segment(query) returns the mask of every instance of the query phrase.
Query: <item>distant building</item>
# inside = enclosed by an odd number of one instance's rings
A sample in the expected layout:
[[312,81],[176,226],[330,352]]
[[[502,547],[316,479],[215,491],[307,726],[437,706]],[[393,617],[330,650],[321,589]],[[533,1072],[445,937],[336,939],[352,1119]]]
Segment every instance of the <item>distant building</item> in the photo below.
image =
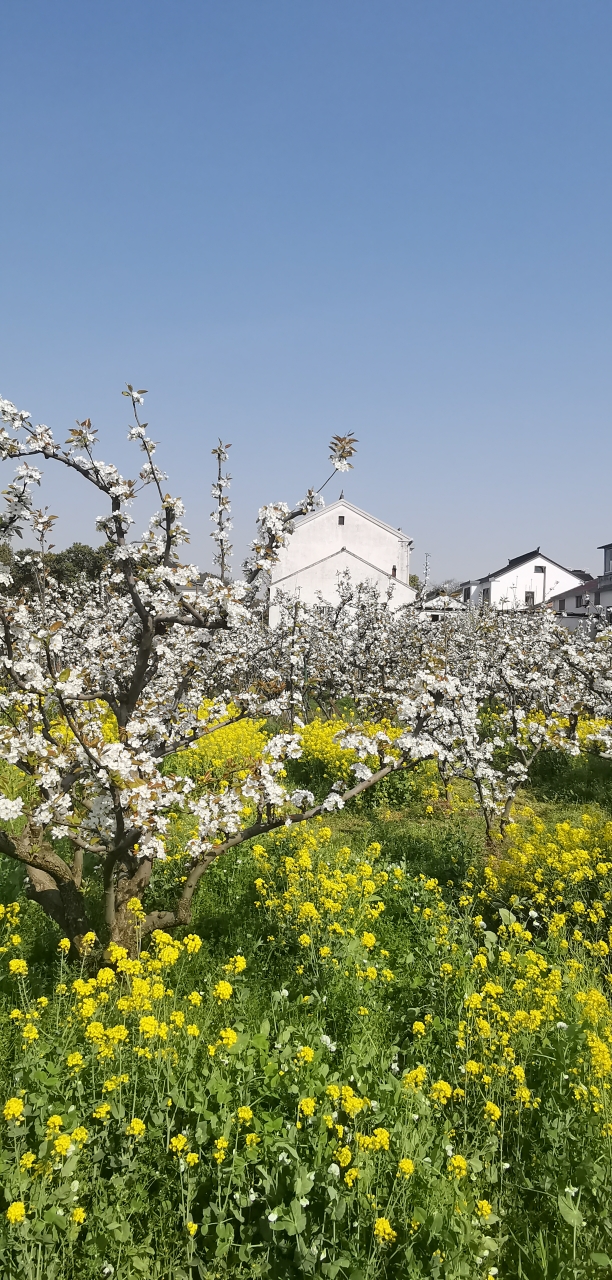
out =
[[454,594],[450,594],[443,590],[435,590],[426,596],[422,605],[422,610],[430,615],[431,621],[439,621],[443,615],[453,612],[463,612],[467,606]]
[[569,570],[540,552],[539,548],[509,560],[506,566],[479,579],[467,580],[461,584],[462,599],[465,604],[474,607],[488,605],[497,609],[530,609],[549,601],[560,594],[580,593],[583,583],[590,575],[579,570]]
[[307,604],[317,603],[320,598],[331,604],[338,600],[338,575],[348,570],[353,584],[369,582],[377,587],[382,597],[392,587],[392,607],[396,608],[414,601],[417,592],[409,585],[410,557],[413,541],[406,534],[358,508],[342,497],[338,501],[296,520],[293,533],[273,568],[270,589],[270,626],[278,620],[279,610],[275,601],[280,591]]
[[559,616],[559,620],[570,630],[575,630],[585,618],[600,618],[609,625],[612,621],[612,542],[599,547],[604,553],[602,574],[596,578],[586,577],[578,589],[570,591],[559,591],[550,599],[549,604]]

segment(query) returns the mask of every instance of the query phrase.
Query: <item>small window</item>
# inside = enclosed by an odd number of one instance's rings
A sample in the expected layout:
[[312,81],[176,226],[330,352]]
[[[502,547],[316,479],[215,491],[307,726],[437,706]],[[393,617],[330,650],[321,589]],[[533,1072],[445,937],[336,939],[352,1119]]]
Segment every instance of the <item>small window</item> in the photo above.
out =
[[470,587],[464,587],[463,594],[463,603],[470,603]]
[[396,578],[397,571],[396,564],[392,566],[391,577]]
[[563,598],[558,600],[558,611],[561,612],[565,612],[566,606],[566,600]]
[[594,605],[598,607],[601,603],[601,599],[600,597],[601,593],[597,590],[594,594]]
[[535,593],[532,591],[525,591],[525,606],[528,607],[533,608],[535,604]]
[[342,527],[345,523],[345,519],[344,515],[340,515],[339,517],[338,515],[338,525],[342,525]]
[[490,602],[490,589],[489,587],[483,588],[482,593],[482,601],[483,605],[488,605]]
[[581,593],[580,595],[576,595],[575,600],[575,608],[583,608],[583,596]]
[[545,573],[545,566],[543,565],[535,565],[534,568],[534,572],[541,573]]

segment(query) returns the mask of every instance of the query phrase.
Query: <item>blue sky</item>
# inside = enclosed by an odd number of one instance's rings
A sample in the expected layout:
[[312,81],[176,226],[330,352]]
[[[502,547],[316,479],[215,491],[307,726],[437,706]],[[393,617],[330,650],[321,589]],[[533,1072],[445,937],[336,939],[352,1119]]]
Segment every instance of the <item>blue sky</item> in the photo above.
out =
[[[260,503],[293,499],[326,476],[330,434],[354,430],[361,444],[345,496],[413,536],[415,571],[430,551],[433,577],[480,575],[537,544],[569,567],[599,568],[597,545],[612,538],[610,502],[612,6],[550,0],[196,0],[6,2],[1,9],[3,198],[0,207],[0,392],[64,435],[76,418],[91,416],[101,433],[100,455],[134,473],[121,388],[127,380],[148,388],[147,416],[173,491],[184,496],[195,558],[209,563],[211,449],[218,435],[231,442],[236,552],[243,552]],[[64,476],[48,475],[42,499],[61,514],[56,543],[95,539],[91,523],[101,504]]]

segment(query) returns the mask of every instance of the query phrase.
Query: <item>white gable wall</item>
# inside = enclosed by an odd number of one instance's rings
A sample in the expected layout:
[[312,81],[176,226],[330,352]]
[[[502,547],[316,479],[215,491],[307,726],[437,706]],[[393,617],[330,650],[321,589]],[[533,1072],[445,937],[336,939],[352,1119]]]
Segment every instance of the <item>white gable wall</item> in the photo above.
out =
[[[409,539],[402,533],[360,511],[342,498],[328,507],[296,521],[294,531],[273,570],[273,583],[345,547],[390,575],[395,564],[398,578],[407,584],[409,575]],[[340,518],[344,520],[343,524],[338,523]]]
[[276,592],[281,591],[308,604],[318,603],[320,595],[324,601],[332,603],[337,599],[338,575],[348,570],[353,582],[370,582],[378,588],[380,596],[384,599],[391,583],[393,590],[391,607],[395,608],[413,602],[416,592],[401,581],[392,579],[374,566],[366,564],[346,550],[342,550],[291,575],[271,588],[270,625],[275,625],[280,613],[274,602]]
[[298,597],[307,604],[316,603],[320,595],[332,604],[337,598],[338,574],[348,570],[354,583],[371,581],[384,596],[391,582],[394,586],[393,604],[395,608],[414,600],[416,592],[408,586],[410,541],[405,534],[362,512],[342,498],[335,503],[296,522],[295,529],[272,572],[270,595],[270,622],[273,626],[279,614],[273,602],[277,591]]
[[[539,554],[519,565],[511,566],[501,574],[479,584],[479,592],[489,586],[490,594],[489,602],[491,606],[524,609],[526,605],[525,594],[533,591],[535,605],[539,605],[565,590],[569,594],[574,590],[580,591],[583,582],[576,575],[552,562],[545,556]],[[545,565],[545,573],[535,572],[535,565]]]

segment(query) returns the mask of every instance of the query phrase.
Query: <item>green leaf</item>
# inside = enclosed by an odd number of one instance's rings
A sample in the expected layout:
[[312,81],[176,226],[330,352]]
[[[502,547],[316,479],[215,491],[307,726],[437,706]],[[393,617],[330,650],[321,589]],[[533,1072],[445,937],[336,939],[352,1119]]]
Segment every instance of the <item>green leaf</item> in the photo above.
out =
[[67,1230],[68,1220],[64,1214],[60,1214],[53,1208],[46,1211],[43,1216],[46,1223],[56,1227],[63,1231]]
[[597,1266],[601,1268],[612,1267],[612,1261],[606,1253],[595,1252],[590,1255],[591,1261]]
[[499,914],[503,924],[507,927],[511,924],[516,922],[516,918],[512,912],[504,908],[499,908]]
[[570,1203],[562,1196],[558,1194],[558,1205],[562,1218],[573,1228],[578,1228],[584,1226],[584,1219],[579,1210]]

